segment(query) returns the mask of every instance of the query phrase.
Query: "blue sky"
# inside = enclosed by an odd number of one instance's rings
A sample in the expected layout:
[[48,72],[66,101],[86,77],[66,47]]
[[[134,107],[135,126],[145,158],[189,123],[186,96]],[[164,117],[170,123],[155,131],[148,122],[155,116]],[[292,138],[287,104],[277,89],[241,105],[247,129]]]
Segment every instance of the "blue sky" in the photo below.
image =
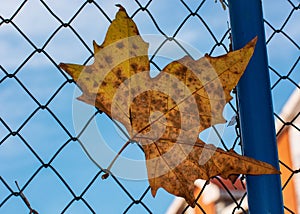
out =
[[[1,24],[0,29],[0,65],[8,73],[13,73],[18,70],[16,76],[42,106],[51,101],[47,110],[37,110],[38,105],[24,90],[15,78],[6,78],[0,85],[0,117],[13,132],[19,130],[19,135],[12,136],[4,125],[0,122],[0,174],[12,190],[18,191],[13,181],[17,180],[21,189],[42,164],[25,145],[25,141],[33,148],[44,163],[48,163],[58,149],[71,138],[50,114],[53,112],[72,136],[76,136],[76,126],[74,129],[74,115],[83,114],[82,123],[78,125],[80,129],[94,112],[94,108],[76,100],[78,92],[74,84],[64,84],[66,79],[44,53],[33,53],[34,49],[11,24]],[[55,63],[66,62],[81,64],[88,60],[91,55],[69,28],[61,28],[47,44],[48,37],[61,25],[38,0],[33,0],[27,2],[19,13],[13,18],[13,22],[23,31],[36,47],[41,48],[52,58]],[[50,168],[42,168],[24,191],[33,208],[42,213],[60,213],[73,197]],[[68,183],[76,195],[80,195],[99,170],[86,155],[78,142],[69,142],[62,150],[51,164]],[[112,177],[102,181],[100,175],[83,197],[97,213],[123,213],[132,201],[123,191]],[[88,47],[92,50],[92,41],[96,40],[98,44],[102,43],[109,23],[103,14],[92,4],[87,4],[70,24],[78,32]],[[161,30],[168,36],[173,36],[178,27],[190,13],[180,1],[153,1],[148,8]],[[299,58],[299,50],[280,32],[268,44],[269,64],[282,75],[286,75]],[[191,17],[176,35],[176,39],[181,40],[201,53],[210,53],[215,42],[197,17]],[[216,37],[219,42],[228,29],[228,10],[224,11],[219,3],[209,0],[204,3],[199,12]],[[263,1],[265,18],[278,30],[282,27],[292,8],[287,1],[278,1],[274,4],[271,0]],[[112,122],[104,115],[98,115],[95,122],[103,137],[113,152],[117,152],[124,144],[124,140],[119,134]],[[84,1],[45,1],[48,5],[63,22],[68,22],[78,9],[83,5]],[[174,197],[160,189],[155,199],[148,191],[143,201],[153,213],[164,213]],[[281,81],[272,92],[275,113],[279,114],[282,107],[296,86],[287,79]],[[112,21],[118,9],[114,3],[121,3],[130,15],[138,9],[138,5],[133,1],[96,1]],[[90,152],[105,169],[113,157],[102,152],[99,142],[88,134],[81,136],[82,142],[93,146]],[[158,34],[159,32],[148,14],[141,10],[134,18],[141,34]],[[134,199],[139,199],[148,186],[148,180],[131,180],[122,178],[118,179],[132,195]],[[0,209],[2,213],[25,213],[29,211],[19,197],[11,197]],[[295,11],[283,29],[299,46],[300,34],[297,23],[300,13]],[[5,19],[11,17],[23,1],[0,0],[0,16]],[[142,152],[136,145],[130,145],[124,152],[122,157],[142,161],[144,156]],[[81,200],[72,204],[66,213],[91,213]],[[224,138],[230,148],[235,137],[233,126],[225,129]],[[139,203],[133,206],[127,213],[148,213]],[[290,76],[296,83],[300,83],[299,62]],[[1,182],[0,187],[0,201],[4,200],[10,193]],[[125,166],[125,171],[145,175],[145,168],[138,170],[131,166]],[[228,121],[235,114],[227,105],[224,115]],[[211,55],[215,56],[225,53],[224,47],[216,47]],[[199,1],[186,1],[193,12],[198,7]],[[162,67],[170,61],[157,58],[155,62]],[[278,81],[278,76],[271,71],[271,85]],[[270,27],[266,27],[267,40],[274,32]],[[170,46],[166,45],[161,52],[168,53]],[[20,130],[21,126],[32,113],[32,117]],[[31,57],[24,66],[19,67],[27,57]],[[5,76],[4,70],[0,70],[0,79]],[[52,95],[59,89],[58,94],[51,100]],[[226,37],[224,44],[228,47],[229,41]],[[114,169],[118,169],[118,161]],[[300,2],[293,0],[295,5]],[[147,1],[141,1],[144,6]],[[175,49],[181,55],[180,49]]]

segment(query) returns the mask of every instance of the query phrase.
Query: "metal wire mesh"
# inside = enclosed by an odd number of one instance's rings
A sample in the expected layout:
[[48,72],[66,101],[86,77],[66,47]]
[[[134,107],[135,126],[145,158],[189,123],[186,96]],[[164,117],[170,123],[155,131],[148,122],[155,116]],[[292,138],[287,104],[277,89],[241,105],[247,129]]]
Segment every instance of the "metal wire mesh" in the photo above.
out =
[[[72,119],[72,111],[73,95],[77,85],[57,66],[61,62],[69,62],[89,64],[94,56],[91,47],[93,38],[102,43],[107,27],[113,18],[116,11],[113,3],[89,0],[72,2],[64,1],[37,1],[7,1],[5,9],[0,10],[0,41],[2,51],[0,58],[1,123],[0,127],[1,139],[0,156],[1,166],[0,205],[1,213],[39,212],[46,213],[164,213],[174,197],[161,190],[153,200],[147,181],[129,181],[115,176],[113,172],[108,180],[101,179],[107,165],[97,167],[88,157],[80,145],[81,137],[87,130],[92,119],[98,120],[100,129],[105,129],[108,119],[96,109],[87,120],[83,121],[80,134],[75,132]],[[189,41],[192,46],[211,55],[218,55],[228,52],[230,40],[230,30],[227,23],[228,11],[223,11],[221,6],[211,0],[195,1],[167,1],[163,2],[151,1],[143,1],[121,2],[138,26],[141,34],[160,34],[164,38],[154,51],[150,61],[153,70],[160,70],[167,63],[157,56],[167,43],[174,43],[185,55],[190,53],[179,45],[179,40]],[[299,69],[299,31],[294,30],[295,26],[288,24],[299,15],[299,3],[288,0],[281,0],[284,7],[279,18],[274,18],[271,1],[264,1],[267,44],[270,60],[270,69],[274,102],[281,103],[275,109],[275,116],[286,126],[290,126],[300,132],[300,127],[292,123],[300,114],[290,121],[284,121],[279,115],[283,97],[287,99],[292,90],[299,89],[300,75],[296,74]],[[239,128],[237,124],[227,128],[223,135],[213,128],[219,139],[221,147],[227,150],[231,148],[239,150]],[[236,204],[231,213],[248,212],[241,205],[246,196],[246,189],[241,199],[232,195],[232,188],[228,188],[219,178],[215,178],[223,187],[231,203]],[[226,108],[228,121],[232,116],[239,116],[233,100]],[[280,58],[281,62],[279,65],[277,53],[281,46],[291,49],[292,55]],[[298,170],[282,162],[282,166],[288,168],[291,175],[283,187],[288,186],[293,177],[300,174]],[[130,151],[142,156],[142,152],[137,145],[132,145]],[[125,142],[121,141],[113,144],[118,150]],[[197,203],[197,207],[202,213],[206,213],[201,204]],[[172,13],[172,8],[179,8],[180,13]],[[198,196],[199,198],[208,184],[205,184]],[[288,206],[285,210],[293,213]],[[282,92],[282,87],[287,89]]]
[[[294,109],[289,109],[289,111],[294,111],[292,118],[283,118],[282,109],[278,108],[278,103],[287,101],[289,97],[282,94],[289,94],[293,91],[298,94],[300,89],[299,84],[300,80],[299,69],[299,51],[300,47],[299,42],[299,30],[296,34],[292,33],[292,28],[291,24],[296,17],[299,17],[299,2],[287,1],[283,1],[279,3],[283,11],[277,11],[278,15],[277,19],[281,19],[280,22],[276,22],[274,17],[272,20],[270,12],[267,12],[268,4],[265,5],[265,26],[267,37],[266,45],[267,45],[269,56],[269,66],[271,78],[271,88],[273,96],[275,120],[277,118],[277,139],[282,135],[286,128],[290,129],[292,132],[296,132],[299,138],[299,123],[296,122],[300,112],[299,105]],[[284,160],[280,160],[280,167],[282,172],[287,171],[288,176],[282,176],[282,184],[283,193],[290,187],[296,185],[295,189],[299,189],[299,165],[288,163]],[[299,199],[296,205],[297,209],[293,208],[293,209],[286,204],[284,204],[284,209],[285,213],[298,213],[299,211]],[[277,56],[273,53],[277,51]]]

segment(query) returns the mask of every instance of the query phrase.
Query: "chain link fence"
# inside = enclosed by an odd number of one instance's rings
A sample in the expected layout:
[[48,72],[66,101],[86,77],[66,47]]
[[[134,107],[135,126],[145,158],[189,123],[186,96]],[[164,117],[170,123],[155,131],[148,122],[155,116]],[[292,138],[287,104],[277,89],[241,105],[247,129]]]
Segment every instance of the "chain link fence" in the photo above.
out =
[[[107,180],[100,179],[113,157],[108,157],[99,150],[99,155],[108,162],[97,166],[88,156],[80,144],[84,140],[83,136],[88,132],[91,121],[96,120],[100,130],[103,130],[105,140],[109,142],[112,150],[118,151],[125,142],[121,137],[117,138],[111,135],[118,135],[114,123],[103,114],[96,110],[81,121],[79,134],[74,130],[72,118],[74,102],[82,112],[89,107],[74,99],[78,90],[76,84],[57,66],[61,62],[73,62],[79,64],[89,64],[93,61],[92,40],[96,40],[98,44],[102,43],[108,26],[113,19],[117,10],[115,3],[121,3],[136,23],[141,34],[159,34],[163,38],[157,47],[153,48],[150,62],[152,71],[159,71],[170,61],[158,57],[168,44],[174,45],[182,56],[190,53],[180,46],[178,41],[185,41],[196,49],[214,56],[228,52],[230,44],[230,27],[228,23],[228,10],[223,10],[221,5],[212,0],[194,1],[121,1],[117,2],[105,1],[45,1],[41,0],[17,1],[2,0],[0,10],[0,98],[1,102],[0,113],[0,160],[1,164],[0,201],[0,213],[161,213],[165,213],[174,198],[163,190],[159,191],[156,198],[152,198],[149,185],[147,180],[129,180],[114,175],[114,170]],[[280,115],[281,110],[292,92],[299,89],[299,51],[300,33],[296,24],[299,19],[299,1],[281,0],[275,3],[269,0],[263,2],[265,18],[266,33],[275,116],[283,127],[290,127],[300,133],[300,126],[294,122],[300,117],[299,108],[292,120],[286,121]],[[239,124],[228,126],[222,134],[214,126],[209,130],[217,135],[219,146],[227,150],[232,148],[240,152]],[[241,205],[246,201],[246,189],[238,198],[231,192],[235,190],[218,178],[213,178],[226,192],[228,203],[234,205],[229,213],[247,213],[247,208]],[[299,169],[281,161],[281,166],[289,171],[290,176],[284,181],[283,190],[299,177]],[[125,149],[124,155],[129,158],[143,158],[143,152],[135,143]],[[234,99],[225,108],[225,117],[228,121],[239,114]],[[199,213],[209,213],[200,202],[196,204]],[[285,206],[286,213],[296,213],[290,207]],[[206,183],[198,195],[199,199],[205,188],[210,185]],[[127,165],[125,169],[130,173],[135,170]],[[189,210],[187,205],[182,213]],[[208,132],[203,132],[202,137],[206,136]]]
[[[269,59],[269,67],[271,78],[271,89],[273,97],[274,109],[274,114],[276,121],[276,127],[280,161],[280,167],[282,174],[282,186],[284,201],[284,213],[300,213],[299,179],[300,175],[299,154],[295,154],[295,149],[299,143],[300,131],[299,117],[300,113],[300,108],[299,103],[295,105],[289,105],[293,102],[299,102],[299,96],[294,96],[300,93],[300,82],[299,63],[300,57],[299,53],[300,47],[300,34],[299,30],[292,30],[296,28],[292,24],[294,19],[299,19],[299,10],[300,8],[299,1],[283,1],[278,4],[283,8],[275,11],[269,11],[268,8],[271,5],[265,5],[265,24],[267,44]],[[294,189],[298,192],[294,204],[289,202],[288,196],[289,194],[293,195],[294,193],[290,189]],[[291,160],[285,157],[284,152],[291,150]],[[281,143],[288,143],[290,148],[286,149]],[[286,134],[287,133],[289,140],[287,141],[282,140]],[[276,18],[272,18],[272,13],[278,14]],[[293,146],[292,141],[298,141]],[[287,110],[289,113],[285,114]]]

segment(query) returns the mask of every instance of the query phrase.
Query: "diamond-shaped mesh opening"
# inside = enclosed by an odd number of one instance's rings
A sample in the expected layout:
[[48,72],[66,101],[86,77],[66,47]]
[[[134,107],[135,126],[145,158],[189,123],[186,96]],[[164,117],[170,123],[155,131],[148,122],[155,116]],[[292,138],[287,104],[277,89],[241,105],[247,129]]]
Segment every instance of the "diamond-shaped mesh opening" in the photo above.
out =
[[[45,213],[49,212],[54,213],[59,213],[65,206],[73,197],[61,181],[57,174],[53,171],[51,167],[41,168],[36,175],[30,182],[24,191],[24,194],[34,209],[39,211],[41,213]],[[49,207],[45,207],[44,205],[45,201],[49,203]]]
[[40,104],[45,104],[52,98],[55,93],[61,86],[65,80],[65,79],[61,74],[57,72],[57,68],[47,62],[50,60],[44,55],[42,54],[34,54],[27,62],[22,69],[18,72],[17,76],[20,81],[24,86]]
[[[5,181],[6,184],[10,186],[15,190],[14,182],[16,181],[21,185],[26,183],[33,175],[40,166],[39,157],[32,155],[32,149],[30,145],[26,141],[22,140],[22,136],[18,135],[19,136],[11,136],[7,138],[5,142],[1,144],[2,149],[1,151],[1,155],[0,159],[2,164],[1,167],[2,177]],[[19,162],[21,158],[22,162]],[[8,163],[10,164],[3,164]]]
[[[0,31],[0,35],[1,41],[0,40],[1,47],[0,54],[1,58],[0,59],[1,66],[4,70],[2,71],[12,74],[18,71],[19,67],[21,67],[22,66],[24,61],[31,55],[34,50],[34,49],[22,35],[18,30],[20,30],[12,23],[8,23],[2,22]],[[7,58],[7,60],[4,59]]]
[[[35,110],[37,106],[34,101],[19,84],[14,78],[10,79],[7,79],[1,83],[0,87],[1,91],[1,98],[0,96],[1,103],[6,104],[1,106],[0,113],[2,119],[4,124],[11,130],[16,131],[27,119]],[[15,114],[11,114],[12,111]]]
[[[30,143],[30,145],[34,151],[38,153],[41,159],[45,162],[49,161],[52,157],[62,145],[62,143],[68,140],[68,136],[61,127],[57,125],[57,122],[48,111],[44,110],[39,110],[27,123],[22,129],[20,133],[25,140]],[[44,122],[47,121],[47,123]]]
[[[49,36],[56,28],[59,23],[48,11],[41,2],[37,1],[29,1],[24,4],[22,8],[16,15],[13,20],[13,21],[19,28],[22,33],[27,37],[31,44],[34,44],[35,47],[41,47],[47,40]],[[32,27],[33,22],[35,27]]]
[[[116,153],[126,142],[126,136],[118,125],[92,107],[76,100],[80,93],[76,85],[58,66],[61,61],[80,64],[89,64],[93,62],[92,39],[101,44],[108,26],[115,16],[117,9],[112,2],[91,0],[85,1],[39,1],[6,1],[0,8],[0,137],[0,179],[0,213],[23,213],[33,209],[41,213],[166,213],[174,198],[161,188],[153,199],[146,176],[146,169],[144,165],[140,165],[136,168],[130,165],[122,165],[117,160],[108,179],[102,181],[101,177]],[[141,34],[152,34],[160,35],[156,41],[150,42],[151,66],[154,77],[166,64],[187,54],[199,59],[205,52],[215,57],[229,51],[230,38],[230,26],[228,26],[228,10],[224,11],[221,5],[212,0],[158,1],[137,0],[120,2],[136,23]],[[299,0],[281,0],[275,3],[270,0],[264,0],[263,4],[265,24],[275,119],[278,127],[277,138],[281,137],[286,131],[292,131],[289,135],[299,139],[300,127],[300,108],[290,109],[295,113],[290,117],[286,117],[282,112],[292,93],[300,90],[299,60],[300,34],[298,29],[299,11]],[[247,213],[247,196],[243,179],[234,187],[218,177],[211,180],[213,184],[203,183],[196,194],[200,199],[196,205],[195,213]],[[209,135],[213,136],[213,143],[226,150],[232,149],[241,153],[239,128],[236,117],[238,113],[235,98],[225,107],[224,116],[228,123],[223,133],[217,125],[201,133],[200,137],[205,140]],[[282,159],[280,165],[286,176],[282,178],[283,193],[291,195],[289,191],[300,189],[299,178],[300,160],[296,158],[292,163]],[[142,149],[136,144],[131,144],[124,151],[122,158],[143,160],[144,156]],[[217,198],[214,202],[216,206],[215,212],[211,212],[205,200],[213,185],[218,187],[223,200]],[[127,180],[118,176],[118,167],[122,167],[127,176],[135,172],[144,176],[144,180]],[[104,140],[111,143],[106,147],[99,147],[102,138],[89,134],[94,125],[102,132]],[[292,203],[285,201],[285,212],[295,214],[299,202]],[[291,157],[298,157],[297,143],[290,143]],[[183,203],[179,213],[189,213],[191,208]],[[75,113],[77,121],[73,121]]]

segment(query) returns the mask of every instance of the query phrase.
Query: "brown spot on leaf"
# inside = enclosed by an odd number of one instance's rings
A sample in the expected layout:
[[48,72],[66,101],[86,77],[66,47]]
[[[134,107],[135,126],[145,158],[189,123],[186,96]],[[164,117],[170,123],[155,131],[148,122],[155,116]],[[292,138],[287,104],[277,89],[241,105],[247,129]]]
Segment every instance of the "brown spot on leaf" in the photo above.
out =
[[208,76],[206,76],[202,78],[206,81],[210,81],[210,77]]
[[192,82],[193,80],[192,76],[191,78],[190,76],[188,79],[189,82]]
[[86,67],[85,72],[91,74],[93,70],[89,67]]
[[132,44],[132,48],[136,50],[136,49],[140,48],[134,43]]
[[180,76],[182,72],[180,71],[182,70],[177,69],[175,72],[176,77],[177,76]]
[[121,78],[122,72],[120,68],[118,68],[116,72],[116,76],[119,78]]
[[130,65],[132,69],[132,70],[136,72],[138,68],[138,65],[135,63],[131,63]]
[[110,56],[105,56],[104,58],[107,63],[110,64],[113,62],[113,58]]
[[118,42],[117,45],[116,45],[118,49],[122,49],[124,47],[124,43],[122,42]]
[[95,88],[99,86],[99,83],[96,81],[93,82],[93,87]]
[[178,87],[177,83],[173,83],[172,86],[173,89],[177,89]]
[[130,94],[135,94],[135,89],[133,88],[131,88],[130,92],[132,93]]

